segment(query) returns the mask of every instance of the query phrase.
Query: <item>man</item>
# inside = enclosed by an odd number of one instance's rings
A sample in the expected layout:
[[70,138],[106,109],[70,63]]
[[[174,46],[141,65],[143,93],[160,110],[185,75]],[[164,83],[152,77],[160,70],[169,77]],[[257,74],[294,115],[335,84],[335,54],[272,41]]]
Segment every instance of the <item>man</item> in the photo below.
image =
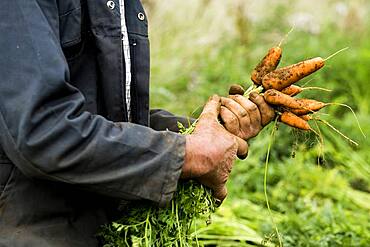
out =
[[[139,0],[65,0],[61,1],[39,0],[0,1],[0,228],[0,246],[35,246],[39,247],[48,246],[97,246],[98,242],[94,236],[99,226],[112,220],[117,204],[122,200],[148,200],[165,206],[171,199],[179,179],[196,179],[212,189],[216,198],[222,201],[226,195],[225,185],[236,155],[243,158],[247,155],[248,148],[246,140],[256,135],[273,117],[273,112],[259,95],[254,94],[250,101],[239,95],[229,98],[211,97],[204,109],[194,134],[185,136],[176,133],[176,122],[184,120],[162,110],[149,111],[149,47],[146,16]],[[217,122],[219,114],[225,123],[226,129]]]

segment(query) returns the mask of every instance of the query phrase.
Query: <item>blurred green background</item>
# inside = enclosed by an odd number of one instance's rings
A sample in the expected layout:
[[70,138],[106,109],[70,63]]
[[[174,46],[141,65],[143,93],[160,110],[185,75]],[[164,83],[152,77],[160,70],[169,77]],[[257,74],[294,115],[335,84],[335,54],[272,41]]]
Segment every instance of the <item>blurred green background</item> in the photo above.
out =
[[[250,85],[250,72],[271,46],[277,45],[294,24],[295,29],[286,39],[283,45],[282,66],[317,56],[326,57],[347,45],[350,49],[330,59],[322,70],[299,83],[303,85],[323,87],[334,90],[330,92],[313,91],[302,94],[322,101],[344,103],[353,107],[368,139],[363,137],[351,112],[342,106],[331,106],[322,111],[320,118],[325,119],[346,135],[359,143],[358,147],[351,145],[339,135],[321,123],[310,123],[315,127],[319,126],[323,139],[321,144],[314,135],[300,132],[281,125],[274,140],[268,172],[268,195],[275,220],[282,235],[285,246],[370,246],[370,118],[370,0],[339,1],[335,0],[290,0],[284,1],[262,0],[258,1],[244,0],[173,0],[169,1],[147,0],[144,2],[149,19],[152,61],[151,82],[151,107],[167,109],[177,114],[190,116],[200,108],[211,94],[226,95],[230,83],[239,83],[246,87]],[[276,243],[272,221],[267,212],[263,191],[263,178],[265,161],[271,130],[270,125],[251,142],[248,160],[237,162],[228,184],[229,196],[213,218],[212,224],[199,230],[199,236],[204,244],[224,246],[246,246],[260,243],[263,239],[267,244]]]

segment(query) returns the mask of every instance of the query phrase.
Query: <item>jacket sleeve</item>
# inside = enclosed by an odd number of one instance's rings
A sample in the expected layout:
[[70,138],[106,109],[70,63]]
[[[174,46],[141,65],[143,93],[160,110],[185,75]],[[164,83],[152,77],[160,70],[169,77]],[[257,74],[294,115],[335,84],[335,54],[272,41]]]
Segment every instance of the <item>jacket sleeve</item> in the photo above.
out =
[[50,26],[36,0],[0,1],[0,143],[7,155],[25,175],[35,178],[71,184],[119,199],[146,199],[163,204],[168,202],[176,188],[184,160],[185,137],[169,131],[156,131],[150,128],[129,123],[114,123],[98,115],[93,115],[88,112],[81,112],[81,108],[84,103],[83,95],[75,88],[69,84],[69,70],[59,43],[59,39]]
[[183,124],[183,126],[188,127],[195,121],[195,119],[187,117],[177,116],[165,110],[161,109],[151,109],[150,112],[150,127],[154,129],[159,131],[168,130],[174,132],[179,132],[178,123],[179,122]]

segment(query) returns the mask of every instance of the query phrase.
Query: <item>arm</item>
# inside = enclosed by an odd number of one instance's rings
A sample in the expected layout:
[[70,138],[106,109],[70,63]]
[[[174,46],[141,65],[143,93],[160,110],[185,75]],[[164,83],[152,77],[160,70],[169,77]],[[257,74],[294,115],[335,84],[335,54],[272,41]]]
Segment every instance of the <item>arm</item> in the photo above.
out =
[[24,174],[30,177],[71,184],[99,193],[121,199],[146,199],[161,203],[169,202],[175,190],[184,160],[185,146],[185,137],[168,131],[161,132],[145,127],[128,123],[114,123],[100,116],[80,111],[84,101],[82,94],[69,84],[69,71],[57,37],[50,26],[36,0],[15,0],[0,2],[0,119],[0,143],[7,155]]

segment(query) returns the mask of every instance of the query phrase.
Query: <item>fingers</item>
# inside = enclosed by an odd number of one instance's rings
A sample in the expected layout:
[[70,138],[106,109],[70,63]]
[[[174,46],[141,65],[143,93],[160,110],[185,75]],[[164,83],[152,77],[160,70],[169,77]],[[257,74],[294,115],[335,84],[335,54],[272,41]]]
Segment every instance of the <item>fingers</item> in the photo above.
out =
[[259,126],[261,123],[261,114],[256,104],[255,104],[251,101],[245,97],[240,95],[234,95],[229,97],[232,99],[242,106],[248,113],[250,120],[250,124],[254,126]]
[[236,139],[238,146],[237,154],[238,158],[243,160],[244,159],[248,156],[248,153],[249,147],[247,142],[239,137],[236,137]]
[[223,106],[221,106],[220,115],[221,119],[223,122],[226,129],[231,133],[235,135],[237,135],[239,131],[239,121],[235,114],[234,114],[227,108]]
[[229,91],[229,95],[243,95],[245,91],[243,87],[242,86],[237,84],[234,84],[230,86]]
[[249,97],[250,101],[251,101],[255,104],[256,104],[260,112],[262,126],[264,126],[271,122],[272,118],[273,120],[275,116],[275,112],[273,108],[267,104],[262,96],[255,92],[252,92]]
[[241,119],[248,115],[248,112],[239,104],[233,100],[229,98],[221,97],[221,101],[222,105],[229,109],[232,113],[233,113],[240,119]]

